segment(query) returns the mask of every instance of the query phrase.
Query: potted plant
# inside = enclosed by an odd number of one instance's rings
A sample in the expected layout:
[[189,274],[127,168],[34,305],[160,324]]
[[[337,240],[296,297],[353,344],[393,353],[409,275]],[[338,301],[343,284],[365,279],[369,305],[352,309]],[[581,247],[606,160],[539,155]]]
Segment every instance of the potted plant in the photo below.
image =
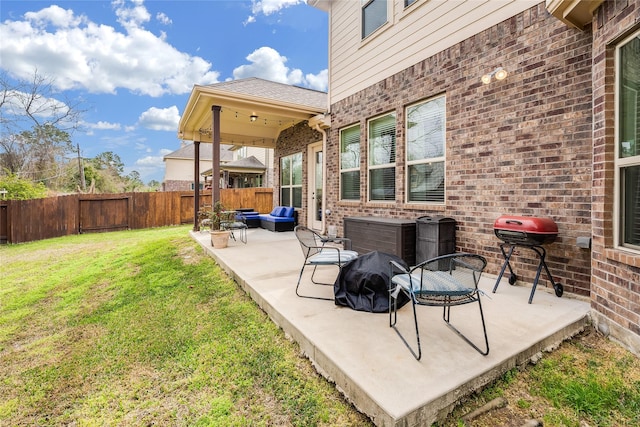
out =
[[210,221],[211,229],[210,233],[211,235],[211,243],[214,248],[223,248],[227,247],[230,234],[230,230],[225,230],[222,226],[224,222],[229,220],[229,214],[220,201],[216,201],[212,207],[211,211],[208,212],[208,217]]

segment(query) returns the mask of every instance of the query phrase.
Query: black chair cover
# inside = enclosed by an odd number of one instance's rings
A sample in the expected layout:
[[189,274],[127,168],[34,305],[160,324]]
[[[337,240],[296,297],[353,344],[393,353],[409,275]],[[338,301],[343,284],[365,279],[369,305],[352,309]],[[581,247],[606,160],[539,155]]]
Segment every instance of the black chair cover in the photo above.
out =
[[[408,269],[407,263],[395,255],[374,251],[360,256],[343,266],[334,284],[334,300],[336,305],[349,307],[358,311],[380,313],[389,311],[389,297],[388,288],[390,281],[389,274],[390,270],[389,261],[394,260]],[[398,296],[398,308],[409,302],[409,298],[401,292]]]

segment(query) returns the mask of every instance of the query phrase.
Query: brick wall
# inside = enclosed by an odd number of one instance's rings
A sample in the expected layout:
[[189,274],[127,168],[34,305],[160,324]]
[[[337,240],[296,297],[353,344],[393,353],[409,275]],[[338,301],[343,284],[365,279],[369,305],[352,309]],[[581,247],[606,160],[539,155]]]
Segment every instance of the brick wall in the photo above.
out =
[[[488,273],[497,274],[503,262],[498,240],[493,233],[493,221],[502,214],[550,216],[559,226],[559,239],[548,247],[547,262],[556,281],[564,285],[565,291],[588,295],[590,287],[590,251],[576,247],[577,236],[591,236],[592,115],[591,32],[572,29],[549,15],[542,3],[331,106],[332,124],[327,147],[327,207],[333,211],[330,221],[341,229],[344,216],[379,216],[409,218],[437,214],[453,217],[457,222],[457,249],[481,254],[489,259]],[[404,107],[439,94],[446,94],[446,202],[440,206],[405,204],[405,188]],[[394,110],[397,116],[396,203],[371,203],[366,201],[366,145],[367,119]],[[339,129],[355,123],[361,124],[361,200],[356,202],[339,202]],[[538,259],[524,248],[514,260],[513,266],[519,279],[532,283]],[[510,74],[506,80],[483,85],[479,77],[499,66],[506,68]],[[551,286],[543,273],[538,287]]]
[[193,182],[192,181],[176,180],[168,180],[163,183],[163,191],[191,191]]
[[[298,214],[298,223],[302,225],[306,225],[307,194],[306,191],[308,179],[307,178],[308,163],[307,154],[307,145],[315,142],[322,141],[323,137],[322,133],[309,127],[307,121],[303,121],[281,132],[276,142],[276,148],[274,152],[274,186],[279,192],[280,180],[280,159],[282,157],[302,152],[302,166],[303,170],[302,179],[302,186],[303,190],[302,199],[302,208],[297,208]],[[280,204],[280,195],[278,191],[278,194],[274,194],[274,206]]]
[[593,225],[592,290],[592,307],[596,314],[596,320],[603,331],[609,332],[637,354],[640,354],[640,256],[629,252],[613,248],[614,181],[615,129],[615,51],[616,43],[640,28],[640,0],[607,1],[597,10],[593,23],[593,157],[592,221]]

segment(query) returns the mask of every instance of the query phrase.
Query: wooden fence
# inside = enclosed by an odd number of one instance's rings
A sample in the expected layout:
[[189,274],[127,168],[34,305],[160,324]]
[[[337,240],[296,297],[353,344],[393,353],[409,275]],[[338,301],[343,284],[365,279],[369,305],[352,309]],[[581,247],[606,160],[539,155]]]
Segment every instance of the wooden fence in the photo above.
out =
[[[146,192],[140,193],[106,194],[94,195],[78,194],[41,199],[0,201],[0,243],[19,243],[88,232],[101,232],[131,229],[137,229],[194,223],[194,192]],[[273,207],[273,188],[246,188],[244,189],[220,189],[220,199],[226,209],[251,208],[261,213],[269,213]],[[199,195],[200,206],[211,205],[211,192],[206,192]]]

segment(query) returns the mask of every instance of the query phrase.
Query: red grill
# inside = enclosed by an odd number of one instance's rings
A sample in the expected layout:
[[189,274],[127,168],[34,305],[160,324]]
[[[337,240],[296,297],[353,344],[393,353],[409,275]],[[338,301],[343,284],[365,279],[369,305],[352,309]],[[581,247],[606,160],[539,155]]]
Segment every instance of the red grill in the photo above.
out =
[[[552,243],[556,240],[558,233],[558,228],[556,224],[551,218],[508,215],[503,215],[494,221],[494,234],[504,242],[499,245],[505,260],[493,290],[495,294],[507,266],[510,272],[509,282],[512,286],[518,280],[509,262],[514,250],[518,246],[530,249],[536,253],[540,259],[529,300],[531,304],[534,295],[541,271],[544,268],[548,277],[554,288],[556,294],[559,298],[563,293],[563,286],[555,282],[545,262],[546,251],[542,245]],[[508,246],[509,250],[504,249]]]
[[515,216],[503,215],[494,222],[494,232],[497,237],[505,242],[510,244],[533,245],[541,245],[554,242],[558,233],[558,228],[555,222],[551,218],[539,217]]

